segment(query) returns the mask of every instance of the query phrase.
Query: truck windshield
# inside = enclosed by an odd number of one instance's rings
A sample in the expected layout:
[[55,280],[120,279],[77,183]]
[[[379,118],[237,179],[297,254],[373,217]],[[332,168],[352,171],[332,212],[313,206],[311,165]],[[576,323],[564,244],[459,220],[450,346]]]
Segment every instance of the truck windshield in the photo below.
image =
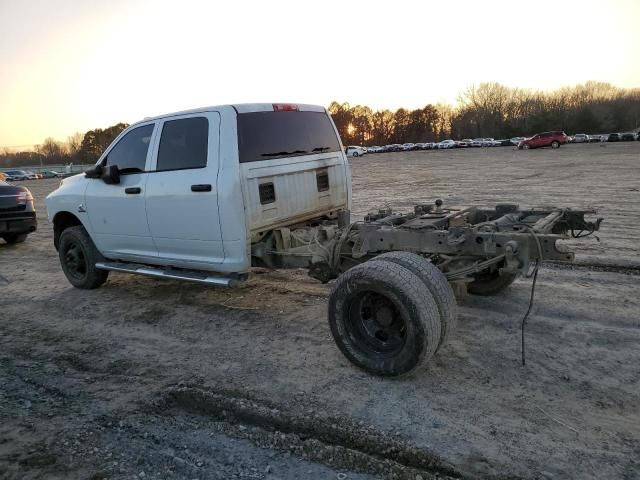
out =
[[238,114],[237,118],[238,128],[238,135],[239,157],[241,163],[312,154],[340,151],[339,141],[331,121],[325,112],[293,111],[284,112],[254,112]]

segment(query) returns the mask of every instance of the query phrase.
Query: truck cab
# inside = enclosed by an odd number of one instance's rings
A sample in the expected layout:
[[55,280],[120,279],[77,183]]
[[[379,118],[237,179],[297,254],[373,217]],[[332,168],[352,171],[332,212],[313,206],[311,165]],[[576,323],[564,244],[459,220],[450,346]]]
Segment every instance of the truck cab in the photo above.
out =
[[101,259],[122,264],[137,264],[229,274],[245,273],[251,265],[251,245],[275,228],[315,219],[336,218],[339,212],[349,210],[351,201],[350,170],[337,130],[324,107],[298,104],[244,104],[203,108],[146,119],[125,129],[104,152],[90,171],[63,180],[59,188],[46,197],[48,216],[54,225],[54,243],[59,250],[62,233],[69,227],[83,227]]

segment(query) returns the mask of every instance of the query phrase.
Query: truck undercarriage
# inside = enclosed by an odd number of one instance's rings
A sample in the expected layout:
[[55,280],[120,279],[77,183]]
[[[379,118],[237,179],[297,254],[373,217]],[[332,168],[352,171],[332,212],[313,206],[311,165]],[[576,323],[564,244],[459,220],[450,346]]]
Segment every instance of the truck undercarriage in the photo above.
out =
[[[388,208],[369,213],[362,222],[350,223],[348,211],[337,212],[336,217],[272,230],[252,245],[253,264],[275,268],[307,268],[310,276],[325,282],[334,279],[328,302],[329,325],[337,346],[352,363],[375,375],[396,376],[410,372],[433,356],[455,328],[457,316],[456,298],[465,294],[494,295],[508,287],[520,274],[537,273],[537,268],[542,261],[572,262],[574,255],[557,244],[558,240],[588,236],[598,230],[602,219],[587,221],[584,216],[595,211],[564,208],[524,208],[511,204],[500,204],[492,208],[466,207],[444,208],[440,199],[430,205],[417,205],[410,213],[395,213]],[[534,275],[531,298],[522,326],[531,310],[536,275]]]
[[426,257],[443,272],[449,281],[467,283],[475,281],[478,275],[494,272],[506,275],[526,274],[533,262],[540,261],[572,262],[574,255],[557,244],[558,240],[587,236],[598,230],[602,219],[587,221],[584,216],[596,211],[546,207],[522,208],[513,204],[500,204],[492,208],[468,207],[443,207],[442,201],[437,200],[431,205],[417,205],[410,213],[396,213],[388,208],[369,213],[362,222],[348,223],[348,212],[339,212],[337,220],[326,220],[276,229],[252,246],[252,255],[255,265],[277,268],[309,268],[309,275],[324,282],[331,280],[352,267],[385,252],[396,251],[410,252]]

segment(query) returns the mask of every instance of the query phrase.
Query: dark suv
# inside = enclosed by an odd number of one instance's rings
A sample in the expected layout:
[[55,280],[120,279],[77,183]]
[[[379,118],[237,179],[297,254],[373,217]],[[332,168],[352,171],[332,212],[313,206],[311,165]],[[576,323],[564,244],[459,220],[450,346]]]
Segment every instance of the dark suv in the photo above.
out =
[[565,132],[559,131],[554,131],[550,132],[546,132],[540,133],[520,142],[517,149],[526,149],[546,147],[559,148],[560,145],[568,143],[569,139]]
[[34,232],[37,227],[36,213],[34,207],[33,198],[31,193],[26,187],[12,185],[0,180],[0,238],[11,244],[24,242],[28,234]]

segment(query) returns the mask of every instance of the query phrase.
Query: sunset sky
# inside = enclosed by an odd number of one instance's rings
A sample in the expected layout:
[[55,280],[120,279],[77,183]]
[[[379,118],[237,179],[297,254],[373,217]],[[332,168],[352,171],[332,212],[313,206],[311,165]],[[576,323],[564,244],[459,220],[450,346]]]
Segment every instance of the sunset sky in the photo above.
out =
[[440,101],[455,103],[458,94],[473,82],[496,81],[512,86],[547,89],[594,80],[609,82],[619,87],[640,87],[640,1],[449,1],[435,2],[403,1],[229,1],[57,0],[0,0],[0,147],[37,144],[49,136],[62,140],[73,133],[187,108],[228,103],[287,101],[327,105],[332,100],[366,104],[374,108],[418,107]]

